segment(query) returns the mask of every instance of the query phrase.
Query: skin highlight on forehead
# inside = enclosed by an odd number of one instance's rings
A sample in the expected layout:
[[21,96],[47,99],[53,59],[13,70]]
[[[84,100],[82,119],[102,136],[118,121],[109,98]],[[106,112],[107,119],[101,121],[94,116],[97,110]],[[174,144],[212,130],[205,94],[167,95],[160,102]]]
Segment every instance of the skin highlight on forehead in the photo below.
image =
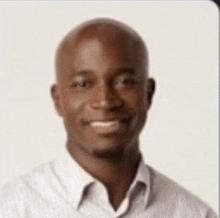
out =
[[120,51],[118,54],[120,58],[124,58],[127,56],[131,56],[132,52],[132,59],[139,65],[143,65],[145,73],[147,74],[148,60],[147,49],[145,44],[141,37],[132,29],[128,26],[120,22],[110,19],[94,19],[83,23],[75,28],[66,35],[59,45],[56,52],[55,60],[55,64],[57,81],[59,81],[60,76],[63,74],[62,69],[63,60],[64,56],[69,56],[73,55],[79,45],[83,43],[96,40],[101,43],[105,47],[113,48],[112,49],[116,48],[124,52],[123,56]]

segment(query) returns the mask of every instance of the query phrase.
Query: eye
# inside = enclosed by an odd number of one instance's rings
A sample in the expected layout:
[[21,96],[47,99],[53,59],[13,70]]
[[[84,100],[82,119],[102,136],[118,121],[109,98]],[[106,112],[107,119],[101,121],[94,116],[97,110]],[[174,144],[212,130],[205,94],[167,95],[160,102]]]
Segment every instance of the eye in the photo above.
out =
[[136,80],[132,78],[126,78],[122,80],[122,83],[126,85],[135,84],[136,82]]
[[119,78],[116,82],[116,86],[119,87],[130,87],[135,85],[138,84],[138,80],[136,78],[130,77],[123,77]]
[[80,80],[78,81],[74,81],[71,85],[71,87],[76,88],[78,88],[83,89],[88,88],[92,85],[91,81],[87,80]]

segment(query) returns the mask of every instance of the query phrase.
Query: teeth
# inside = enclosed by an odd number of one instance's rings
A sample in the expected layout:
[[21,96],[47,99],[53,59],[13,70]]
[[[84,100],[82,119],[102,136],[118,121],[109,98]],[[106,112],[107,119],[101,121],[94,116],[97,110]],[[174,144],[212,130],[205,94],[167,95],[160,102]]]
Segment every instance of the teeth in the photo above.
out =
[[97,122],[93,122],[90,124],[94,127],[109,127],[117,125],[119,125],[119,121],[106,121],[108,122],[104,121],[106,122],[102,121],[95,121]]

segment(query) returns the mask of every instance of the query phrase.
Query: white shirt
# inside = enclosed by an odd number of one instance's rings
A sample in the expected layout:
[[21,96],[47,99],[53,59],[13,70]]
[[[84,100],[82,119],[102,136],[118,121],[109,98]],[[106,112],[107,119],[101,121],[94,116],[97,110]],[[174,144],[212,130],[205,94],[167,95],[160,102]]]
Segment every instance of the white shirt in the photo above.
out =
[[214,213],[208,206],[184,189],[163,175],[159,173],[150,167],[145,165],[142,158],[136,176],[124,200],[116,212],[109,202],[106,188],[98,181],[89,174],[71,158],[67,151],[64,157],[42,165],[23,176],[16,181],[5,185],[1,192],[0,203],[0,218],[94,218],[172,218],[214,218],[218,217]]

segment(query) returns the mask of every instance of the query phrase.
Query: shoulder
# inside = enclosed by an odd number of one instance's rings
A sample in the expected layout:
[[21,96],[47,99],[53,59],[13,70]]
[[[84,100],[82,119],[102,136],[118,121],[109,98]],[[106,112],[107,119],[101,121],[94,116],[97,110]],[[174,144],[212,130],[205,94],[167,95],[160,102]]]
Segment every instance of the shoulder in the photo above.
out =
[[149,166],[145,166],[149,169],[150,173],[151,188],[150,192],[151,198],[151,204],[156,203],[162,206],[163,207],[172,208],[172,210],[177,211],[181,214],[182,212],[185,214],[187,213],[183,211],[187,211],[188,214],[193,214],[192,218],[193,217],[205,217],[209,218],[213,217],[217,217],[208,205],[196,196],[189,191],[187,190],[176,182]]
[[51,190],[48,187],[50,183],[49,180],[51,181],[55,180],[55,176],[53,170],[53,161],[48,163],[40,165],[39,167],[35,168],[29,172],[17,179],[3,186],[0,192],[0,217],[18,217],[17,215],[25,214],[25,207],[28,203],[34,199],[38,198],[44,194],[45,187],[49,191]]

